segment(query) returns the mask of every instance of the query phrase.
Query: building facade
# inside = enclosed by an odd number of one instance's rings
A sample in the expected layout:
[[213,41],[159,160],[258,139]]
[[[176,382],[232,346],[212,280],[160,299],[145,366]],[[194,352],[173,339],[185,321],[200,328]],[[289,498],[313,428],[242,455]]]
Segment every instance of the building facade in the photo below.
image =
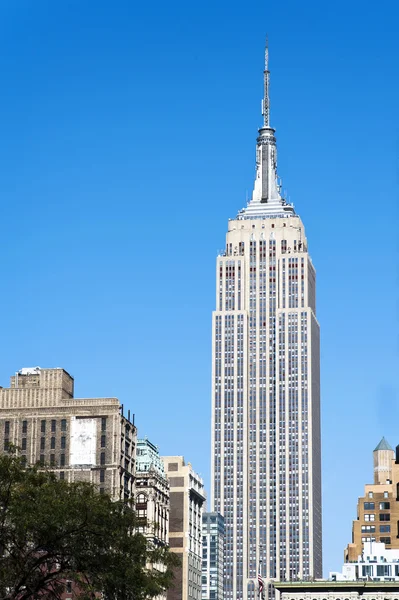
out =
[[36,367],[23,369],[11,377],[10,388],[0,388],[0,451],[6,451],[10,444],[17,447],[28,464],[46,464],[62,478],[71,481],[88,481],[98,486],[100,493],[107,492],[114,498],[131,498],[133,493],[136,449],[136,429],[132,421],[124,416],[122,406],[116,398],[74,399],[74,380],[63,368],[43,369]]
[[256,149],[256,177],[251,201],[229,222],[225,250],[217,258],[216,287],[216,309],[213,314],[212,401],[212,477],[211,510],[223,514],[225,521],[225,584],[224,597],[228,600],[254,599],[257,594],[257,576],[260,563],[264,580],[321,576],[322,569],[319,326],[316,316],[316,280],[303,224],[300,218],[282,196],[277,171],[277,154],[275,132],[269,122],[269,85],[268,52],[267,47],[264,77],[263,125],[259,130]]
[[179,555],[182,561],[181,566],[175,570],[175,579],[172,586],[167,593],[167,600],[201,600],[202,544],[202,519],[205,496],[203,481],[193,470],[190,463],[186,464],[182,456],[162,457],[170,488],[169,546],[171,550]]
[[362,580],[354,581],[339,581],[321,580],[313,582],[281,582],[275,583],[275,588],[279,594],[280,600],[399,600],[399,582],[375,581],[366,581]]
[[387,549],[399,549],[399,446],[396,447],[396,454],[386,440],[382,439],[373,452],[374,474],[374,483],[365,485],[364,495],[358,499],[357,510],[357,518],[353,521],[352,530],[352,541],[346,548],[344,554],[344,562],[355,562],[362,553],[366,545],[373,542],[383,543]]
[[364,543],[363,553],[355,560],[344,564],[341,572],[330,572],[329,580],[340,581],[353,581],[363,579],[363,580],[386,581],[399,581],[399,549],[387,549],[384,543],[376,542]]
[[224,576],[224,517],[219,513],[204,513],[202,523],[202,600],[223,600]]
[[169,499],[169,485],[158,449],[148,439],[138,439],[137,444],[136,467],[135,485],[136,491],[136,513],[140,523],[139,531],[152,541],[155,546],[162,546],[168,544],[169,532],[169,512],[170,508]]

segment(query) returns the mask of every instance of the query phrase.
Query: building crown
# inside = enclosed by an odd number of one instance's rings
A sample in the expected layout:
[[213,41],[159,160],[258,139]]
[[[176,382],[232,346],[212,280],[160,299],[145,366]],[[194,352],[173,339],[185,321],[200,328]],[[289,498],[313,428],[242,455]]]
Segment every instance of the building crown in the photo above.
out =
[[270,80],[268,39],[266,39],[265,52],[264,81],[264,93],[262,103],[263,126],[258,130],[259,134],[257,139],[256,156],[256,172],[254,188],[251,199],[248,203],[246,208],[242,209],[237,216],[238,219],[247,219],[277,217],[286,217],[295,214],[294,208],[281,196],[281,185],[277,173],[277,149],[276,144],[275,131],[270,125],[270,99],[269,92]]

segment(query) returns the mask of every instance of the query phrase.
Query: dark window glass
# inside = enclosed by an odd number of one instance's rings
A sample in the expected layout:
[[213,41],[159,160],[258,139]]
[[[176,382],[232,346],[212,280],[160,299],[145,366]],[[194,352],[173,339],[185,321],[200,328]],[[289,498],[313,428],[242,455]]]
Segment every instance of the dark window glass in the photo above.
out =
[[101,446],[103,449],[106,445],[106,437],[107,436],[103,435],[101,437]]
[[100,494],[104,494],[105,491],[103,487],[99,487],[101,488],[99,490]]
[[67,437],[63,436],[61,438],[61,449],[65,449],[66,447],[66,438]]
[[25,438],[22,439],[22,444],[21,448],[24,452],[26,450],[27,446],[27,439]]
[[53,434],[56,430],[56,420],[52,420],[51,423],[51,432],[53,432]]
[[39,462],[41,466],[43,466],[45,462],[45,458],[43,454],[41,454],[40,457]]
[[22,433],[25,434],[27,433],[27,427],[28,423],[25,419],[22,423]]
[[45,449],[45,438],[42,437],[40,443],[40,449],[43,450]]
[[389,537],[380,537],[380,542],[388,545],[391,544],[391,538]]
[[41,432],[44,433],[45,433],[46,429],[46,422],[47,421],[43,420],[41,422]]
[[55,456],[54,454],[50,454],[50,466],[54,466],[55,464]]
[[61,471],[59,475],[60,479],[60,480],[64,480],[65,478],[65,472],[63,471]]
[[62,419],[61,422],[61,431],[66,431],[67,422],[66,419]]
[[10,439],[6,438],[4,440],[4,450],[8,450],[9,448],[9,440]]
[[100,483],[104,483],[105,479],[105,470],[100,470]]
[[385,510],[390,509],[390,502],[380,502],[379,506],[380,510]]
[[61,454],[60,457],[60,466],[65,466],[65,454]]
[[10,431],[10,423],[11,422],[7,421],[6,420],[5,425],[4,431],[5,435],[8,435]]
[[66,592],[70,594],[72,591],[72,585],[71,581],[67,581],[66,584]]
[[102,417],[101,420],[101,430],[104,431],[106,430],[107,419],[106,417]]
[[364,502],[364,509],[367,510],[374,510],[375,508],[375,503],[373,502]]
[[25,467],[27,463],[27,460],[26,456],[22,456],[21,459],[22,466]]
[[51,449],[55,449],[55,445],[56,439],[55,437],[51,437]]
[[101,452],[100,457],[100,464],[103,465],[105,464],[105,452]]
[[379,518],[380,521],[390,521],[390,514],[388,513],[380,513]]
[[380,533],[390,533],[390,525],[380,525],[379,528]]

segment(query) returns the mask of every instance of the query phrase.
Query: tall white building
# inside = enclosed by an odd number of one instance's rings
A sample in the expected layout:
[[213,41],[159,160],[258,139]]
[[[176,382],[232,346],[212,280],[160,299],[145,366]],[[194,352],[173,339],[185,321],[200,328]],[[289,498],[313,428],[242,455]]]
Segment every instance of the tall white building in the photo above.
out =
[[217,259],[217,280],[216,309],[213,314],[212,471],[211,510],[223,514],[225,522],[225,599],[254,599],[257,594],[257,577],[260,563],[263,580],[321,577],[322,571],[320,416],[319,353],[319,325],[316,317],[315,270],[309,255],[304,227],[300,218],[282,196],[277,170],[276,134],[269,121],[269,85],[268,52],[266,47],[264,79],[263,125],[259,130],[256,151],[256,176],[252,198],[233,220],[229,220],[225,251]]

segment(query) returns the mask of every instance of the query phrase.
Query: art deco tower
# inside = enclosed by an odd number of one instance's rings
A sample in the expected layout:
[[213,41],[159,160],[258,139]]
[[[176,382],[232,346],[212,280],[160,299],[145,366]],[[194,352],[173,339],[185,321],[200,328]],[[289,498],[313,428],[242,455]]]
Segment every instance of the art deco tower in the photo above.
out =
[[316,318],[315,271],[310,258],[303,223],[292,207],[282,198],[277,171],[276,131],[270,126],[268,51],[266,46],[264,76],[263,123],[257,139],[255,184],[251,200],[235,219],[229,221],[225,250],[217,259],[217,280],[216,309],[213,314],[212,485],[212,511],[220,512],[225,518],[225,598],[234,600],[256,598],[259,562],[264,580],[321,577],[322,569],[319,345],[319,325]]

